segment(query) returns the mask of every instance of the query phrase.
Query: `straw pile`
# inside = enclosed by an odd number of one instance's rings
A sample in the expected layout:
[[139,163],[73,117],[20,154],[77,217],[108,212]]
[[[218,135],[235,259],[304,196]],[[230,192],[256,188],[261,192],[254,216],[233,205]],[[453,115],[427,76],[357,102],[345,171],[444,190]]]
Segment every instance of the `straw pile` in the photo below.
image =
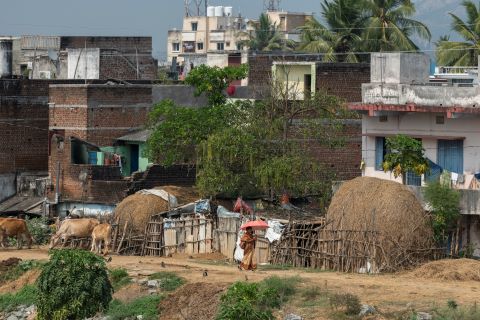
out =
[[422,263],[432,255],[433,241],[433,231],[428,217],[417,198],[409,188],[399,183],[370,177],[359,177],[343,184],[333,198],[327,213],[327,224],[332,228],[338,230],[367,231],[377,233],[376,240],[378,250],[374,253],[376,265],[379,271],[395,271]]
[[480,281],[480,262],[472,259],[446,259],[427,263],[412,271],[410,275],[420,278],[428,279],[445,280],[468,281]]
[[[128,220],[129,228],[132,228],[134,232],[139,232],[143,233],[146,225],[152,215],[169,210],[170,209],[167,201],[157,196],[153,195],[134,194],[127,197],[121,202],[118,205],[115,211],[115,218],[119,220],[119,225],[123,227]],[[177,199],[179,205],[186,204],[198,200],[198,193],[192,188],[172,186],[162,186],[155,189],[162,189],[175,196]]]

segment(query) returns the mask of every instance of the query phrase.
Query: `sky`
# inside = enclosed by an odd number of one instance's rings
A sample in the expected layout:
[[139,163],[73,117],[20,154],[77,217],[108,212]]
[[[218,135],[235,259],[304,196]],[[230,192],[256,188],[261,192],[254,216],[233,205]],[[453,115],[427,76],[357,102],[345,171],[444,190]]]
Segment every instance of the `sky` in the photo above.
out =
[[[184,12],[184,0],[40,0],[4,0],[0,8],[0,35],[80,35],[113,36],[153,36],[153,55],[161,60],[166,54],[166,44],[167,30],[175,28],[180,29]],[[416,5],[417,11],[415,19],[420,20],[428,25],[433,35],[432,41],[437,40],[441,35],[450,34],[450,19],[447,12],[453,12],[463,18],[462,0],[413,0]],[[263,8],[263,0],[209,0],[209,5],[228,5],[233,7],[235,15],[239,13],[248,18],[258,18]],[[320,0],[282,0],[281,9],[298,12],[312,12],[319,17],[320,5]],[[433,44],[425,42],[418,45],[423,49],[432,50]]]

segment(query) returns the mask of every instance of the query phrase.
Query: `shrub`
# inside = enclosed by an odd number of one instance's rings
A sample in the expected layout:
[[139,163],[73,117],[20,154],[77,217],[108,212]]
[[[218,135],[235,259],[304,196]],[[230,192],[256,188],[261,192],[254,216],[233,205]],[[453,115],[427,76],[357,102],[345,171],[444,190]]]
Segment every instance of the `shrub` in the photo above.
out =
[[167,291],[173,291],[184,284],[185,280],[181,277],[177,276],[175,273],[169,272],[158,272],[149,276],[150,281],[151,280],[158,280],[159,282],[159,287],[164,290]]
[[35,269],[43,265],[43,263],[35,260],[26,260],[24,261],[20,261],[18,264],[7,269],[7,271],[5,272],[0,273],[0,283],[4,283],[10,281],[16,280],[26,272],[30,270]]
[[272,308],[278,308],[283,304],[288,301],[289,297],[295,293],[295,288],[296,284],[301,280],[297,277],[281,278],[277,276],[273,276],[263,280],[260,284],[260,290],[261,292],[260,303],[265,306]]
[[48,243],[52,234],[52,230],[48,224],[48,219],[44,217],[40,217],[42,218],[27,219],[26,222],[29,231],[32,237],[35,244],[39,245],[43,245]]
[[114,290],[117,290],[131,282],[131,278],[130,278],[126,269],[120,268],[116,268],[118,269],[111,269],[109,272],[110,280]]
[[344,308],[347,315],[357,315],[361,310],[361,306],[359,298],[355,295],[347,293],[345,294],[335,294],[330,297],[330,303],[332,307],[336,309],[340,308]]
[[149,320],[158,319],[158,305],[163,297],[156,295],[151,295],[138,298],[129,303],[125,304],[118,300],[113,300],[110,305],[107,314],[110,320],[116,320],[127,319],[131,318],[136,319],[140,314],[144,320]]
[[36,302],[37,290],[35,286],[31,285],[26,285],[19,291],[15,293],[8,293],[0,296],[0,311],[7,312],[12,310],[21,305],[28,305],[26,306],[32,305]]
[[42,272],[37,280],[38,294],[37,304],[38,310],[38,319],[58,320],[75,319],[81,319],[95,315],[96,313],[107,309],[109,304],[112,299],[112,287],[108,277],[105,261],[100,257],[88,251],[73,249],[65,249],[61,250],[52,250],[50,260],[42,268]]

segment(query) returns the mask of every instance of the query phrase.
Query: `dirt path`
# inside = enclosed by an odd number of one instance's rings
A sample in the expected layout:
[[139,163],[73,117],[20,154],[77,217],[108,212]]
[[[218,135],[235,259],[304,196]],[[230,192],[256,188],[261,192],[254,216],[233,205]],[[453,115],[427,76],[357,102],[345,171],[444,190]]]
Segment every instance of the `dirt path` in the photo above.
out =
[[[154,272],[163,271],[174,271],[191,282],[231,283],[237,281],[257,281],[273,275],[284,276],[300,276],[303,280],[303,286],[315,286],[344,293],[349,292],[358,295],[363,303],[377,306],[385,310],[392,311],[404,309],[410,306],[418,310],[431,307],[434,303],[444,305],[448,299],[453,299],[461,304],[472,304],[479,300],[480,282],[427,280],[410,276],[406,274],[388,275],[376,275],[344,274],[332,272],[307,272],[303,270],[275,270],[251,272],[240,272],[235,266],[227,265],[209,264],[193,259],[179,258],[136,257],[118,256],[113,256],[112,261],[107,264],[111,267],[124,267],[133,277],[144,277]],[[4,260],[14,256],[23,259],[47,260],[47,250],[42,248],[29,250],[0,250],[0,260]],[[207,270],[208,276],[203,276],[204,270]],[[161,267],[163,262],[166,267]]]

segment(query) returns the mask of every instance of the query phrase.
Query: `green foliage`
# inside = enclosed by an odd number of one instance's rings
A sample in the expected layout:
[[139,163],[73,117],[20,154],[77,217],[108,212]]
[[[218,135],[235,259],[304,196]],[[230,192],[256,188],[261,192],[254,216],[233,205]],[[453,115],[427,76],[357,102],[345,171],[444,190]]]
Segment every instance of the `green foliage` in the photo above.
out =
[[106,314],[110,320],[137,319],[137,316],[141,315],[144,320],[151,320],[158,319],[158,306],[163,297],[158,295],[147,295],[149,296],[140,297],[127,304],[124,304],[120,301],[115,299],[111,302],[107,313]]
[[448,237],[448,233],[454,228],[460,215],[459,200],[460,202],[460,195],[459,191],[452,189],[449,185],[439,182],[431,182],[422,190],[426,201],[431,208],[432,216],[432,223],[436,241],[442,244],[445,242]]
[[413,172],[418,175],[426,173],[428,169],[428,163],[427,159],[424,155],[424,150],[422,146],[422,142],[413,138],[403,135],[396,135],[398,136],[386,138],[386,144],[387,152],[383,166],[384,171],[392,171],[395,177],[402,176],[403,183],[406,184],[406,174],[409,172]]
[[[230,66],[222,68],[216,66],[212,67],[205,65],[200,65],[191,70],[185,79],[185,83],[194,87],[195,87],[195,96],[200,96],[201,94],[205,94],[208,100],[208,106],[214,106],[221,105],[226,102],[226,97],[224,91],[232,81],[244,79],[247,75],[249,66],[245,65],[230,67]],[[200,122],[198,125],[202,125]]]
[[117,269],[113,269],[109,270],[110,281],[114,290],[117,290],[126,285],[130,283],[131,283],[131,279],[126,269],[120,268],[115,268]]
[[48,224],[48,220],[45,216],[40,218],[28,219],[27,218],[26,223],[29,231],[32,237],[35,244],[39,245],[43,245],[48,243],[52,234],[52,230]]
[[36,304],[37,292],[37,288],[32,285],[27,285],[23,287],[17,292],[13,293],[7,293],[0,296],[0,312],[7,312],[12,310],[21,305],[25,305],[29,306],[35,304]]
[[150,281],[151,280],[158,280],[159,282],[159,286],[162,290],[167,291],[173,291],[184,284],[186,282],[184,278],[177,276],[175,273],[171,272],[158,272],[149,276]]
[[449,13],[452,19],[452,24],[451,29],[464,41],[450,41],[449,37],[441,37],[437,43],[437,53],[436,51],[437,64],[447,66],[478,66],[478,57],[480,53],[480,31],[478,27],[478,23],[480,19],[480,3],[477,7],[475,1],[467,0],[462,3],[466,13],[466,20],[463,20],[458,16],[452,13]]
[[475,320],[480,319],[480,311],[477,307],[476,303],[471,306],[460,306],[453,300],[449,300],[446,307],[437,308],[432,312],[435,320]]
[[221,298],[221,302],[217,316],[217,320],[268,320],[275,319],[272,313],[273,309],[278,308],[287,301],[295,292],[295,285],[301,280],[297,277],[289,278],[270,277],[259,283],[255,283],[237,282],[233,284]]
[[359,298],[355,295],[347,293],[344,293],[340,294],[333,294],[330,298],[330,303],[333,308],[336,309],[342,308],[345,312],[345,314],[350,315],[358,315],[361,310],[361,306]]
[[38,268],[43,265],[43,263],[39,261],[33,260],[26,260],[21,262],[15,266],[8,268],[5,272],[1,272],[0,275],[0,284],[18,279],[19,277],[28,271],[34,269]]
[[50,260],[42,267],[42,271],[36,283],[38,288],[38,297],[36,303],[38,310],[38,320],[46,319],[50,320],[81,319],[95,315],[98,312],[106,310],[112,298],[112,287],[109,280],[105,262],[102,258],[88,251],[73,249],[66,249],[62,250],[52,250],[50,254]]

